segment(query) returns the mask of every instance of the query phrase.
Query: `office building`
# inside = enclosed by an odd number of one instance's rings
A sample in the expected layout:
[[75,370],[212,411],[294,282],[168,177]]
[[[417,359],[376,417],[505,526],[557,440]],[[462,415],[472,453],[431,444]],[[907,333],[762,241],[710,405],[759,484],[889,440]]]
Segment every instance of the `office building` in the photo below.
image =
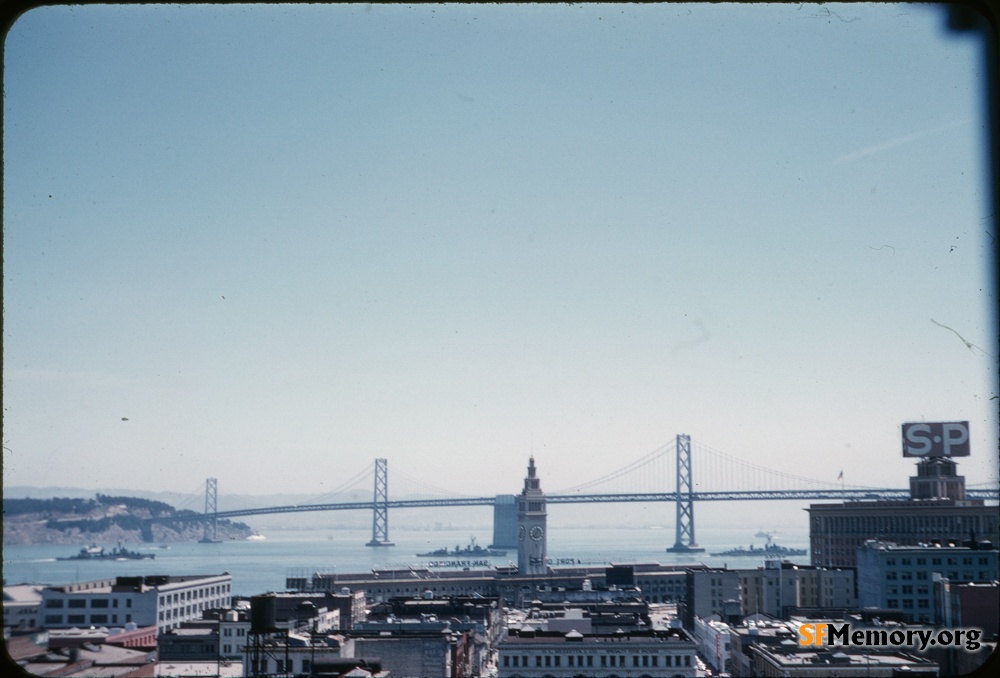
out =
[[227,572],[219,575],[170,576],[166,575],[131,576],[46,587],[42,590],[40,621],[41,628],[64,628],[90,626],[124,626],[131,623],[140,626],[155,626],[158,634],[180,626],[183,622],[201,619],[205,610],[230,606],[232,577]]
[[998,551],[988,542],[969,543],[965,546],[920,545],[914,546],[903,546],[890,542],[867,540],[857,554],[858,606],[902,611],[905,621],[939,624],[946,624],[950,610],[945,606],[941,590],[950,584],[991,583],[998,579]]
[[868,539],[877,539],[903,545],[914,545],[921,543],[959,544],[973,536],[1000,544],[1000,514],[996,506],[986,506],[982,500],[966,500],[964,477],[957,475],[955,461],[938,457],[921,460],[917,465],[917,475],[910,478],[910,500],[864,500],[833,504],[813,504],[808,508],[809,518],[811,564],[826,567],[854,567],[857,549]]
[[638,632],[616,632],[609,634],[587,634],[574,630],[568,632],[535,630],[530,624],[517,629],[511,629],[498,646],[498,678],[567,677],[585,675],[647,676],[651,678],[692,678],[696,675],[697,649],[695,642],[683,629],[649,630]]

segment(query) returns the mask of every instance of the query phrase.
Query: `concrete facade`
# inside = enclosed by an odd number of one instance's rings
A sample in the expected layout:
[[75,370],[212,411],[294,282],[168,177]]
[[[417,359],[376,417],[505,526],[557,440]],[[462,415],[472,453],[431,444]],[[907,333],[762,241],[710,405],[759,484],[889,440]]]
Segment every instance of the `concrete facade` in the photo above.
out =
[[789,562],[769,561],[765,566],[751,570],[739,570],[742,616],[761,613],[784,619],[791,608],[832,608],[843,609],[854,608],[858,605],[855,593],[855,571],[850,568],[836,568],[832,569],[794,564]]
[[127,577],[45,587],[42,591],[40,623],[43,628],[65,628],[89,626],[123,626],[130,623],[142,626],[155,626],[158,634],[180,626],[183,622],[201,619],[204,610],[230,606],[232,577],[227,572],[220,575],[188,576],[168,576],[164,575]]
[[978,539],[986,539],[1000,544],[1000,514],[995,506],[986,506],[982,500],[965,500],[965,478],[956,474],[957,466],[952,459],[935,458],[921,460],[917,465],[917,475],[910,478],[910,500],[867,500],[833,504],[814,504],[809,507],[810,552],[811,564],[826,567],[854,567],[857,550],[869,539],[889,541],[902,545],[915,545],[922,543],[958,544],[974,535]]
[[928,678],[939,675],[938,665],[933,662],[904,653],[861,653],[849,654],[837,651],[823,651],[819,652],[788,650],[756,645],[751,647],[752,659],[752,675],[761,678],[815,677],[820,678],[897,678],[902,675],[918,678]]
[[554,678],[580,676],[602,677],[606,676],[663,678],[692,678],[696,675],[697,659],[697,646],[689,635],[681,629],[649,630],[643,632],[594,635],[571,631],[566,633],[536,631],[529,626],[512,632],[499,643],[498,662],[498,678],[541,678],[550,676]]
[[870,607],[901,611],[906,621],[939,624],[947,622],[948,606],[944,604],[941,589],[949,583],[990,583],[998,579],[998,551],[994,548],[962,546],[945,547],[925,545],[917,546],[901,546],[891,542],[868,540],[857,552],[858,604],[863,608]]
[[533,455],[529,460],[527,475],[524,480],[523,490],[517,498],[518,546],[518,573],[524,575],[538,575],[547,573],[547,515],[545,495],[540,486],[540,481],[537,475]]
[[3,590],[3,627],[21,630],[39,628],[39,614],[44,586],[36,584],[19,584],[17,585],[4,585]]

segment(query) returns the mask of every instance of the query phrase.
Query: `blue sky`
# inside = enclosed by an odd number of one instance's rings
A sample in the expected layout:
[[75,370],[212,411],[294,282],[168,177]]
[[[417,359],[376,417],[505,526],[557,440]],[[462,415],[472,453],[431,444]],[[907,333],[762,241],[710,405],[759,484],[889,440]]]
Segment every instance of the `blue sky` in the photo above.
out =
[[552,488],[585,482],[670,442],[677,433],[754,463],[848,483],[904,486],[913,464],[901,458],[899,426],[906,421],[970,420],[974,455],[959,465],[971,482],[997,481],[997,343],[982,86],[984,79],[976,40],[946,32],[943,14],[922,5],[831,5],[42,7],[22,15],[6,36],[4,84],[4,483],[187,491],[214,475],[224,493],[321,492],[380,457],[437,486],[476,493],[517,492],[531,451]]

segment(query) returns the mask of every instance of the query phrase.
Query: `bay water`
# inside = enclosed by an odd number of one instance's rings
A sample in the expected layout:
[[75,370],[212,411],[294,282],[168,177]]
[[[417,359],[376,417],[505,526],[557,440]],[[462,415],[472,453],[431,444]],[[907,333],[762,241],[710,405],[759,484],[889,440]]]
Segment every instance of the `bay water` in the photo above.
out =
[[[467,545],[473,536],[480,545],[489,545],[493,529],[486,525],[439,526],[424,529],[390,528],[393,547],[367,547],[372,531],[361,529],[319,529],[259,528],[265,539],[211,544],[192,542],[128,545],[130,549],[155,554],[154,560],[102,561],[56,560],[79,552],[80,545],[3,545],[3,577],[5,584],[36,583],[55,585],[119,576],[166,574],[173,575],[232,574],[234,594],[246,596],[285,589],[285,577],[322,572],[355,573],[377,569],[427,565],[433,559],[417,557],[416,553]],[[660,562],[664,564],[705,563],[716,567],[753,568],[763,565],[760,557],[711,556],[710,553],[753,544],[760,548],[766,540],[755,535],[762,530],[775,532],[775,542],[791,548],[808,548],[808,524],[802,507],[785,506],[765,520],[757,519],[738,503],[734,515],[716,509],[697,522],[697,543],[707,549],[703,554],[675,554],[665,551],[675,540],[674,524],[660,525],[641,520],[632,525],[570,525],[550,517],[548,543],[549,559],[571,559],[594,565]],[[506,555],[487,558],[493,566],[517,562],[516,549],[509,549]],[[795,563],[808,564],[808,555],[787,558]]]

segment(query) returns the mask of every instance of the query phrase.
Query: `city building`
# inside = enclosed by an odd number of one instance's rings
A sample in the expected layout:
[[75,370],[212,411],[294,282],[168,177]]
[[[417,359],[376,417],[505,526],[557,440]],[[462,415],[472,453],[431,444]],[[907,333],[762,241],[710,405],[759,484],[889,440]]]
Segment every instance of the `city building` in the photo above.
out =
[[141,626],[155,626],[158,634],[180,626],[183,622],[201,619],[204,610],[230,606],[232,577],[227,573],[217,575],[168,576],[162,575],[118,577],[43,588],[39,622],[42,628],[64,628],[90,626],[124,626],[131,623]]
[[706,566],[698,564],[666,566],[658,564],[636,564],[633,568],[635,585],[639,587],[644,598],[651,603],[682,602],[687,594],[687,570],[692,569],[705,569]]
[[473,653],[468,646],[469,635],[452,628],[451,621],[430,618],[401,620],[391,623],[363,622],[364,630],[353,630],[346,642],[344,656],[356,658],[379,659],[383,670],[394,676],[417,676],[431,678],[451,678],[457,676],[473,675],[466,672],[469,655]]
[[376,660],[351,660],[350,647],[345,647],[345,639],[340,635],[298,634],[286,630],[279,632],[251,633],[246,657],[242,663],[242,674],[245,678],[252,677],[306,675],[342,675],[360,666],[370,675],[382,675],[381,664]]
[[[503,611],[498,599],[473,596],[436,597],[429,593],[417,598],[398,598],[372,607],[367,621],[358,623],[347,636],[354,640],[355,657],[369,656],[374,643],[364,640],[358,645],[358,639],[377,633],[403,636],[412,631],[426,632],[429,628],[439,634],[449,632],[450,664],[452,675],[485,676],[491,655],[503,628]],[[393,671],[402,667],[393,657],[377,654],[383,661],[383,669]],[[397,643],[387,645],[393,652],[403,645]]]
[[518,573],[524,575],[538,575],[547,573],[546,551],[547,539],[547,516],[545,495],[540,486],[540,481],[536,476],[535,462],[533,456],[529,459],[527,474],[524,480],[524,487],[517,500],[518,544]]
[[219,655],[224,659],[235,660],[242,659],[245,655],[247,639],[250,628],[250,613],[249,606],[225,610],[210,611],[205,615],[214,615],[219,621],[220,649]]
[[4,584],[3,589],[3,626],[8,629],[22,630],[39,628],[39,613],[44,586],[36,584],[26,584],[8,585]]
[[66,647],[61,649],[36,651],[29,656],[15,657],[13,652],[11,655],[21,669],[30,676],[58,676],[62,677],[83,676],[90,678],[98,676],[109,678],[120,676],[154,676],[156,671],[155,652],[108,645],[98,645],[85,644],[79,647]]
[[998,579],[998,552],[990,542],[967,542],[965,546],[918,545],[914,546],[901,546],[894,543],[869,539],[857,551],[858,605],[863,608],[871,607],[902,611],[905,621],[941,624],[946,623],[950,608],[943,603],[943,592],[949,584],[981,583],[986,585]]
[[208,661],[221,660],[218,621],[213,624],[208,624],[185,622],[180,627],[171,629],[159,635],[157,639],[158,655],[159,661],[166,662],[179,661],[183,662],[194,661]]
[[53,649],[58,649],[70,647],[81,647],[85,645],[100,645],[105,644],[142,650],[154,650],[157,646],[157,638],[155,626],[138,627],[134,624],[128,624],[125,628],[117,627],[92,627],[61,629],[50,629],[46,631],[48,635],[48,648]]
[[732,651],[739,651],[738,644],[729,625],[720,621],[695,618],[694,623],[694,637],[697,643],[699,652],[716,672],[723,673],[732,673]]
[[946,624],[956,628],[977,628],[983,631],[984,638],[996,640],[1000,624],[1000,583],[994,581],[986,583],[950,583],[947,591],[950,601],[945,601],[950,611]]
[[740,579],[738,571],[716,568],[706,568],[702,569],[689,569],[686,573],[686,586],[685,597],[680,609],[685,629],[694,630],[694,618],[709,619],[714,617],[724,621],[740,617]]
[[697,648],[695,643],[683,629],[677,628],[631,632],[619,631],[608,634],[588,634],[573,630],[567,632],[537,630],[529,624],[517,629],[511,629],[498,645],[498,678],[529,678],[613,675],[623,678],[646,676],[650,678],[694,678],[697,668]]
[[914,545],[921,543],[959,544],[973,535],[1000,544],[1000,514],[996,506],[988,506],[981,500],[966,500],[964,478],[956,474],[957,465],[952,459],[938,457],[921,460],[917,465],[917,475],[910,478],[910,500],[864,500],[833,504],[813,504],[808,508],[811,564],[826,567],[854,567],[857,549],[868,539],[891,541],[901,545]]
[[821,678],[898,678],[903,675],[915,678],[928,678],[939,675],[939,666],[934,662],[901,652],[875,653],[847,653],[836,649],[817,651],[801,651],[797,649],[768,647],[763,645],[752,645],[751,650],[752,658],[751,675],[760,678],[816,677]]
[[426,567],[379,570],[362,573],[313,573],[308,576],[293,576],[286,579],[287,589],[298,591],[346,591],[356,596],[365,594],[369,602],[376,603],[399,597],[419,597],[429,590],[436,598],[459,595],[477,595],[488,598],[498,597],[506,607],[523,607],[537,597],[539,591],[562,588],[580,590],[588,579],[595,589],[608,590],[614,585],[620,590],[639,586],[641,596],[648,602],[655,603],[685,600],[687,593],[687,572],[711,569],[702,564],[666,565],[655,563],[638,563],[625,566],[582,566],[548,567],[545,573],[537,575],[522,575],[513,567],[474,570],[432,570]]
[[745,616],[757,613],[763,613],[775,617],[786,618],[791,610],[805,608],[826,608],[851,609],[857,607],[857,598],[855,594],[855,570],[850,568],[826,568],[794,564],[787,561],[769,560],[762,568],[737,570],[740,582],[741,614]]

